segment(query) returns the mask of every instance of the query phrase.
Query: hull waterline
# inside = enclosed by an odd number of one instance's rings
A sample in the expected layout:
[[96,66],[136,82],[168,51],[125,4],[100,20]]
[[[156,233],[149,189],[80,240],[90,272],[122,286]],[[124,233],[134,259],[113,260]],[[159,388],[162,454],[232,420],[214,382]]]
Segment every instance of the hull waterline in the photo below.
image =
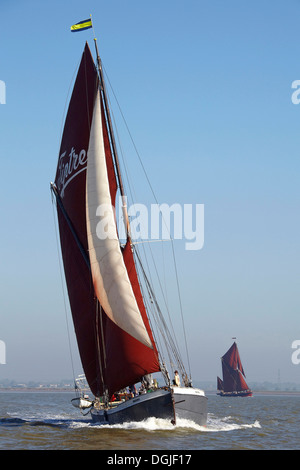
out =
[[174,408],[172,395],[169,390],[158,390],[153,392],[144,394],[128,400],[114,407],[107,409],[93,407],[91,410],[91,415],[94,423],[107,424],[111,425],[134,421],[139,422],[151,417],[170,420],[170,422],[174,422]]
[[[132,421],[139,422],[151,417],[166,419],[175,424],[178,418],[192,421],[201,426],[207,425],[207,398],[202,390],[198,389],[181,387],[174,387],[171,392],[163,390],[153,392],[130,399],[113,408],[107,410],[92,408],[91,413],[93,422],[103,424],[118,424]],[[175,407],[175,420],[174,417],[174,405]]]
[[236,391],[228,392],[224,392],[222,391],[217,393],[219,396],[226,397],[252,397],[253,395],[252,391],[245,391],[234,392]]

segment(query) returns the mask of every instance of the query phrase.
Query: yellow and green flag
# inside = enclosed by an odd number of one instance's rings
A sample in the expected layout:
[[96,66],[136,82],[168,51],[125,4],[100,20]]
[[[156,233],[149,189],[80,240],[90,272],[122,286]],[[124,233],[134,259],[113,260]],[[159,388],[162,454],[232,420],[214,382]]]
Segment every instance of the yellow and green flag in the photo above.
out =
[[71,26],[71,32],[76,32],[91,28],[92,28],[92,21],[91,19],[87,19],[77,23]]

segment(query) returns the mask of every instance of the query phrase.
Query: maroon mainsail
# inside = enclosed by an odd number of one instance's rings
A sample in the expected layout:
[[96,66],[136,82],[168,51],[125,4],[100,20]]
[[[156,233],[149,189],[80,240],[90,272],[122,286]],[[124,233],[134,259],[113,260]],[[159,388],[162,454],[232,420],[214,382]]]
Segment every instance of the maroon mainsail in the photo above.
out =
[[236,342],[234,342],[227,352],[223,355],[221,359],[222,363],[223,381],[217,376],[217,388],[220,392],[220,395],[235,396],[248,396],[253,395],[247,384],[245,380],[245,375],[238,349]]
[[103,240],[99,236],[99,220],[96,216],[96,208],[108,199],[114,207],[118,185],[110,133],[107,123],[107,113],[103,96],[103,88],[89,48],[86,44],[79,67],[65,122],[59,155],[55,182],[52,188],[56,195],[61,248],[69,300],[81,359],[86,378],[93,394],[97,397],[106,394],[110,396],[115,392],[133,383],[140,381],[142,376],[160,370],[158,354],[150,327],[139,284],[129,236],[123,250],[114,234],[118,229],[113,227],[113,236]]

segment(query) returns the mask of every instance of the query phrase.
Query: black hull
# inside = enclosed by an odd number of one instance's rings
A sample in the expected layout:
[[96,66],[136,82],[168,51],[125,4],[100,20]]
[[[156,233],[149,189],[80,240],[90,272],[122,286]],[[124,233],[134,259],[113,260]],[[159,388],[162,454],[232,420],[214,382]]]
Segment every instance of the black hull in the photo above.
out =
[[157,390],[128,400],[113,408],[107,410],[92,408],[91,413],[92,418],[95,423],[114,425],[115,424],[120,424],[133,421],[138,422],[146,419],[152,417],[170,420],[170,422],[174,422],[174,411],[172,395],[169,390]]
[[226,397],[250,397],[254,394],[251,393],[253,392],[249,390],[248,391],[244,391],[234,392],[236,391],[230,392],[225,392],[221,391],[217,393],[219,396]]
[[197,424],[201,426],[206,426],[207,422],[207,398],[202,390],[193,388],[173,387],[173,395],[175,404],[176,418],[186,419],[192,421]]

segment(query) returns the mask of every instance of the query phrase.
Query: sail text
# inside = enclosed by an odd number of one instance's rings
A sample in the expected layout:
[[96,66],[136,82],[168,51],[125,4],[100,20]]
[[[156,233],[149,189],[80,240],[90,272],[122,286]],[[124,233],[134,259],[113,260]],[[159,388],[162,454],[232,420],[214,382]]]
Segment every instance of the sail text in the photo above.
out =
[[57,183],[60,194],[63,199],[65,189],[71,180],[82,171],[86,170],[87,160],[87,155],[86,150],[83,149],[77,154],[73,146],[69,154],[68,155],[66,151],[61,154],[59,158],[58,170],[59,172]]

